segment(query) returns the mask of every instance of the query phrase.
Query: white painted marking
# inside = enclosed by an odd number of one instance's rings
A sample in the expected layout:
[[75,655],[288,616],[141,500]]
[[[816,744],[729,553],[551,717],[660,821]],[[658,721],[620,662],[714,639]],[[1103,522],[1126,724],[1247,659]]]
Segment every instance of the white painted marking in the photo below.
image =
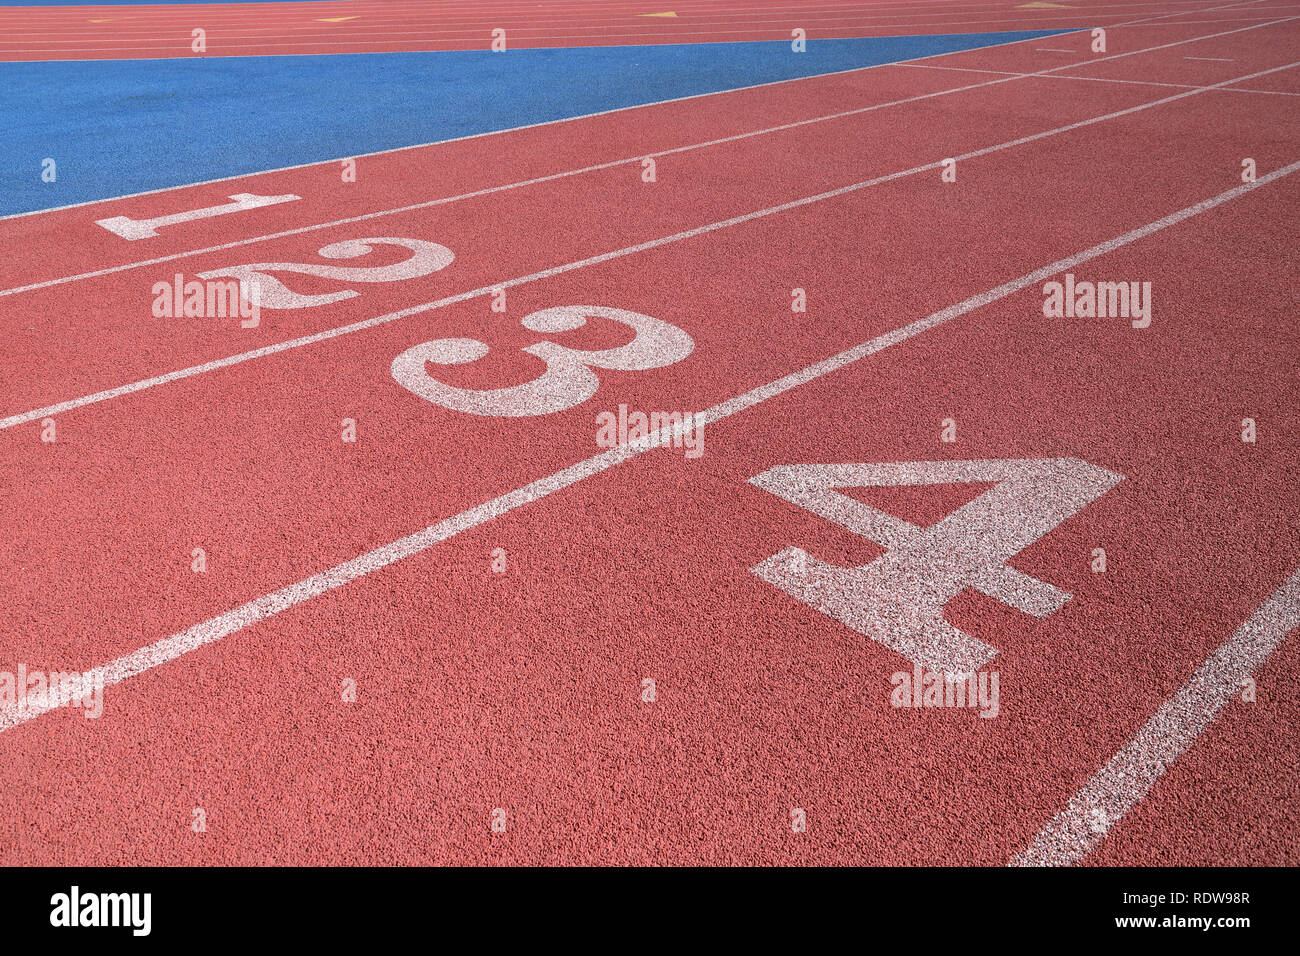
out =
[[239,193],[228,196],[233,202],[142,220],[137,220],[124,216],[96,220],[96,224],[125,239],[132,241],[155,237],[159,234],[157,230],[170,225],[300,200],[299,196],[292,194],[269,196],[246,193]]
[[[991,74],[1007,76],[1044,78],[1056,80],[1068,80],[1130,85],[1163,87],[1181,89],[1210,89],[1196,84],[1166,82],[1147,80],[1133,80],[1110,77],[1076,76],[1078,75],[1039,72],[1035,73],[1023,73],[1008,71],[971,68],[948,67],[929,64],[911,63],[901,65],[910,68],[981,74]],[[1219,87],[1215,92],[1242,93],[1294,97],[1300,94],[1295,92],[1237,87]],[[5,291],[0,291],[0,295],[4,295]]]
[[[944,160],[936,161],[683,231],[678,233],[547,269],[368,319],[171,372],[0,419],[0,430],[183,379],[356,332],[493,293],[497,289],[512,287],[620,258],[804,206],[834,198],[877,185],[940,168]],[[964,161],[1085,127],[1214,90],[1222,86],[1300,66],[1297,62],[1206,87],[1182,92],[1160,99],[968,152],[952,158]]]
[[1222,62],[1235,62],[1235,60],[1231,58],[1199,57],[1186,56],[1183,58],[1190,60]]
[[544,361],[546,369],[530,382],[504,388],[479,390],[449,386],[428,374],[427,363],[458,365],[474,362],[488,355],[488,345],[473,339],[443,338],[416,345],[395,357],[389,369],[398,384],[435,405],[463,413],[497,417],[526,417],[560,412],[590,399],[597,391],[601,382],[594,369],[641,371],[664,367],[688,357],[695,347],[688,333],[662,320],[627,310],[602,306],[556,306],[528,314],[520,322],[527,330],[544,333],[558,333],[583,327],[590,315],[625,324],[636,332],[630,343],[601,351],[575,349],[546,340],[521,350]]
[[232,277],[254,290],[259,307],[284,310],[315,307],[355,297],[359,294],[354,290],[308,295],[291,291],[270,273],[287,272],[344,282],[385,283],[423,277],[445,268],[456,258],[450,249],[437,243],[419,239],[391,237],[373,237],[338,241],[319,248],[318,255],[330,259],[351,259],[369,254],[375,245],[393,245],[411,250],[411,256],[405,260],[385,266],[355,267],[332,266],[312,263],[266,262],[227,267],[196,273],[202,279]]
[[[670,444],[687,430],[715,423],[973,311],[1228,202],[1300,170],[1299,161],[1173,213],[1066,258],[1054,262],[952,306],[853,347],[803,369],[719,403],[673,427],[656,429],[645,437],[608,450],[391,543],[264,596],[86,672],[82,680],[103,679],[105,686],[116,684],[171,661],[278,613],[427,549],[440,542],[613,467],[659,445]],[[0,710],[0,733],[66,704],[68,700],[47,696],[44,706]]]
[[1118,822],[1148,794],[1159,778],[1201,736],[1231,699],[1242,692],[1243,682],[1255,672],[1300,623],[1300,570],[1293,573],[1151,718],[1133,738],[1072,798],[1066,808],[1044,827],[1028,848],[1011,862],[1016,866],[1048,866],[1071,865],[1083,860]]
[[[953,626],[943,617],[946,604],[968,587],[1041,619],[1060,609],[1071,595],[1005,563],[1124,479],[1119,475],[1076,458],[1053,459],[778,465],[750,479],[750,483],[884,547],[887,551],[865,564],[848,568],[829,563],[791,546],[757,564],[751,572],[818,611],[909,659],[912,663],[955,680],[967,678],[995,657],[997,650]],[[839,488],[922,485],[995,481],[995,485],[929,528],[921,528],[840,492]]]

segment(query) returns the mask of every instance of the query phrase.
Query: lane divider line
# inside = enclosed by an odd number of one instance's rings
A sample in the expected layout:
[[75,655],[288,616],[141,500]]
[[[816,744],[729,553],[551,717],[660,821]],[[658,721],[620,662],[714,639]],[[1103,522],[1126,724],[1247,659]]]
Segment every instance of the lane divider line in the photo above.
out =
[[[1129,85],[1166,87],[1180,89],[1205,89],[1197,84],[1164,82],[1159,81],[1122,79],[1110,77],[1098,77],[1063,74],[1033,74],[1008,71],[959,67],[949,67],[917,63],[898,64],[912,68],[959,72],[1025,77],[1038,76],[1049,79],[1082,81]],[[1295,97],[1300,96],[1297,92],[1236,87],[1227,87],[1219,91],[1234,93],[1245,93]],[[0,290],[0,295],[6,294]]]
[[1300,570],[1296,571],[1223,643],[1173,696],[1166,700],[1139,732],[1107,762],[1042,830],[1027,849],[1013,859],[1011,866],[1058,866],[1078,863],[1092,851],[1113,827],[1148,794],[1165,771],[1194,744],[1232,698],[1242,692],[1244,683],[1300,624]]

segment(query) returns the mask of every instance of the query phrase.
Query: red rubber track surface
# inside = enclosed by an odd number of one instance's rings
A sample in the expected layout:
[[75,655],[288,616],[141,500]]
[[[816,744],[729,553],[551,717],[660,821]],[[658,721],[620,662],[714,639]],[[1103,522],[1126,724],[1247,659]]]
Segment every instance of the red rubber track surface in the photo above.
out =
[[[0,863],[1009,863],[1300,564],[1300,420],[1296,420],[1294,262],[1300,228],[1300,176],[1288,175],[1074,267],[1080,278],[1151,282],[1154,321],[1043,318],[1041,281],[705,428],[704,456],[654,449],[107,688],[102,718],[60,709],[0,730]],[[596,455],[595,415],[613,409],[701,410],[1240,185],[1243,156],[1264,176],[1300,161],[1296,20],[1194,41],[1245,25],[1170,22],[1109,30],[1109,54],[1163,48],[1090,64],[1088,33],[1037,41],[747,90],[362,158],[353,184],[331,163],[4,220],[0,316],[9,344],[0,380],[0,417],[23,413],[922,166],[919,172],[509,287],[504,315],[484,295],[55,414],[57,442],[43,442],[41,417],[0,428],[0,661],[54,670],[93,668]],[[1125,479],[1010,562],[1074,595],[1056,614],[1036,619],[969,590],[946,607],[948,621],[997,649],[1002,714],[891,708],[890,677],[909,662],[758,578],[750,569],[791,544],[844,567],[872,560],[879,547],[748,483],[774,465],[1077,457]],[[1236,699],[1084,861],[1095,863],[1297,863],[1296,645],[1286,640],[1258,671],[1255,703]],[[564,413],[509,419],[463,415],[426,402],[393,381],[392,358],[427,339],[469,336],[492,346],[487,360],[437,371],[449,384],[484,390],[528,381],[542,370],[520,319],[541,308],[577,304],[618,306],[671,322],[694,338],[692,355],[660,370],[601,373],[597,395]],[[424,279],[356,286],[360,296],[319,308],[265,312],[256,330],[232,320],[153,318],[153,283],[244,262],[319,262],[322,245],[367,236],[414,237],[447,245],[456,260]],[[128,243],[94,224],[109,216],[151,217],[220,203],[235,192],[299,194],[300,201],[164,227],[157,238]],[[924,524],[971,497],[960,487],[870,499]],[[606,163],[607,168],[277,238],[262,236]],[[556,339],[585,350],[625,344],[627,329],[597,319]],[[986,148],[945,184],[933,163]],[[656,183],[642,182],[641,155],[723,139],[658,157]],[[292,275],[285,282],[304,294],[336,290],[331,280]],[[1075,62],[1066,76],[1006,77]],[[791,313],[791,288],[807,290],[808,312]],[[791,832],[791,808],[807,810],[807,833]],[[1255,445],[1239,438],[1244,417],[1259,423]],[[1107,573],[1089,570],[1095,547],[1108,553]],[[193,548],[206,549],[207,572],[191,572]],[[742,139],[741,132],[836,116]],[[342,419],[356,421],[357,442],[340,441]],[[340,701],[343,680],[356,680],[357,702]]]
[[1187,22],[1240,24],[1265,21],[1294,6],[1283,0],[1179,0],[1080,2],[1037,7],[1015,0],[711,0],[566,0],[544,6],[519,0],[494,0],[484,3],[455,0],[342,0],[335,2],[0,8],[0,60],[102,59],[192,56],[192,30],[205,30],[206,57],[470,49],[488,49],[494,29],[505,29],[510,48],[790,40],[792,30],[801,27],[809,38],[881,36],[1104,27],[1141,19],[1176,16]]

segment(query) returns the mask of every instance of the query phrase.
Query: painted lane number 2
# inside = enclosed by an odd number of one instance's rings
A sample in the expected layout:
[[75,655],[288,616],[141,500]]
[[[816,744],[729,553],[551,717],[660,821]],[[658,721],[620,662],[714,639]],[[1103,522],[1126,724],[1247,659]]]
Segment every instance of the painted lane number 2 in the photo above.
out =
[[312,295],[296,293],[270,274],[287,272],[345,282],[382,283],[423,277],[444,268],[454,260],[454,254],[445,246],[425,240],[389,237],[373,237],[339,241],[320,248],[317,253],[325,259],[353,259],[369,254],[376,245],[392,245],[408,249],[412,253],[407,259],[387,266],[339,266],[305,263],[267,262],[233,266],[198,273],[199,278],[210,279],[225,277],[237,279],[255,291],[255,297],[259,307],[284,310],[315,307],[355,297],[360,293],[350,289]]

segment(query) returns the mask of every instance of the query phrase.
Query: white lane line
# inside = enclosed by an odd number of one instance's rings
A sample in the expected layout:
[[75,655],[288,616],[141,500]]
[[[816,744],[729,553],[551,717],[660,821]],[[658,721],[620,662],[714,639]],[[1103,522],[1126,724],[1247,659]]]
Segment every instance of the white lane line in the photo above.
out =
[[1047,52],[1070,53],[1074,53],[1075,51],[1069,49],[1053,48],[1035,48],[1035,52]]
[[1224,62],[1235,62],[1235,60],[1231,58],[1199,57],[1185,56],[1184,59],[1201,61]]
[[[594,165],[479,190],[454,196],[382,210],[360,215],[249,238],[81,273],[0,290],[0,297],[111,274],[188,257],[308,232],[431,207],[495,193],[602,170],[625,164],[637,163],[648,156],[655,158],[723,144],[751,137],[784,131],[808,124],[835,120],[879,109],[976,89],[1024,78],[1052,76],[1058,71],[1136,55],[1170,47],[1273,25],[1287,21],[1279,20],[1201,37],[1192,38],[1060,66],[1030,73],[1022,73],[1003,71],[970,71],[996,73],[1003,79],[938,91],[838,113],[826,115],[735,135]],[[964,68],[942,67],[908,61],[899,61],[878,66],[913,66],[919,68],[960,70]],[[856,72],[877,67],[866,67],[844,72]],[[1208,89],[1204,87],[1179,87],[1183,88]],[[35,213],[22,213],[15,216],[31,215]],[[51,212],[56,210],[50,209],[37,212]],[[837,74],[821,74],[830,77]],[[408,149],[422,147],[402,147]],[[168,187],[174,189],[186,187]],[[235,179],[246,177],[229,177]],[[58,207],[65,209],[74,207]]]
[[1300,623],[1300,570],[1293,573],[1154,715],[1142,729],[1072,798],[1066,808],[1044,827],[1030,846],[1012,861],[1013,866],[1056,866],[1077,864],[1101,842],[1108,832],[1148,794],[1162,774],[1185,752],[1214,721],[1227,702],[1242,692],[1244,680],[1252,675]]
[[[690,229],[670,235],[485,286],[404,309],[130,383],[0,419],[1,430],[191,377],[382,325],[417,314],[442,308],[492,293],[497,289],[513,287],[652,249],[924,172],[939,169],[944,160],[936,160],[925,164]],[[1180,92],[1164,98],[960,154],[952,158],[960,162],[1040,140],[1193,96],[1224,86],[1300,66],[1300,60],[1290,64],[1202,88]]]
[[[10,219],[43,214],[171,191],[202,185],[224,182],[278,172],[335,164],[346,158],[357,159],[502,134],[668,104],[826,77],[860,72],[881,67],[954,55],[968,51],[953,51],[945,54],[931,54],[915,58],[821,74],[810,77],[798,77],[724,90],[673,98],[515,127],[367,153],[316,161],[148,190],[118,196],[0,216],[0,221]],[[1269,26],[1296,18],[1284,18],[1194,39],[1210,39],[1245,30]],[[1182,13],[1169,13],[1113,25],[1115,28],[1140,24],[1182,15]],[[1194,41],[1190,40],[1096,59],[1088,62],[1098,62]],[[1038,38],[1024,38],[977,48],[987,50],[1029,42]],[[1266,0],[1239,0],[1235,2],[1207,9],[1217,10],[1246,5],[1255,5]],[[57,61],[19,61],[24,62],[65,62]],[[1062,35],[1078,31],[1065,30]],[[396,51],[401,52],[425,52],[421,51]]]
[[[949,67],[918,63],[899,64],[910,68],[1022,77],[1033,77],[1060,80],[1070,80],[1128,85],[1164,87],[1179,89],[1208,89],[1197,84],[1164,82],[1147,80],[1131,80],[1106,77],[1079,76],[1070,74],[1046,73],[1020,73],[1012,71],[982,69],[963,67]],[[1279,96],[1300,96],[1297,92],[1235,87],[1226,87],[1216,90],[1221,92],[1257,94]],[[6,294],[0,290],[0,295]]]
[[[82,680],[114,685],[166,663],[306,601],[421,552],[456,535],[611,468],[673,439],[693,421],[689,418],[677,427],[657,429],[643,440],[610,449],[355,558],[273,592],[86,672]],[[996,301],[1212,209],[1299,170],[1299,161],[1089,248],[1049,264],[947,308],[841,352],[825,360],[712,406],[694,419],[695,425],[715,423]],[[0,710],[0,733],[68,703],[67,693],[32,704]]]

